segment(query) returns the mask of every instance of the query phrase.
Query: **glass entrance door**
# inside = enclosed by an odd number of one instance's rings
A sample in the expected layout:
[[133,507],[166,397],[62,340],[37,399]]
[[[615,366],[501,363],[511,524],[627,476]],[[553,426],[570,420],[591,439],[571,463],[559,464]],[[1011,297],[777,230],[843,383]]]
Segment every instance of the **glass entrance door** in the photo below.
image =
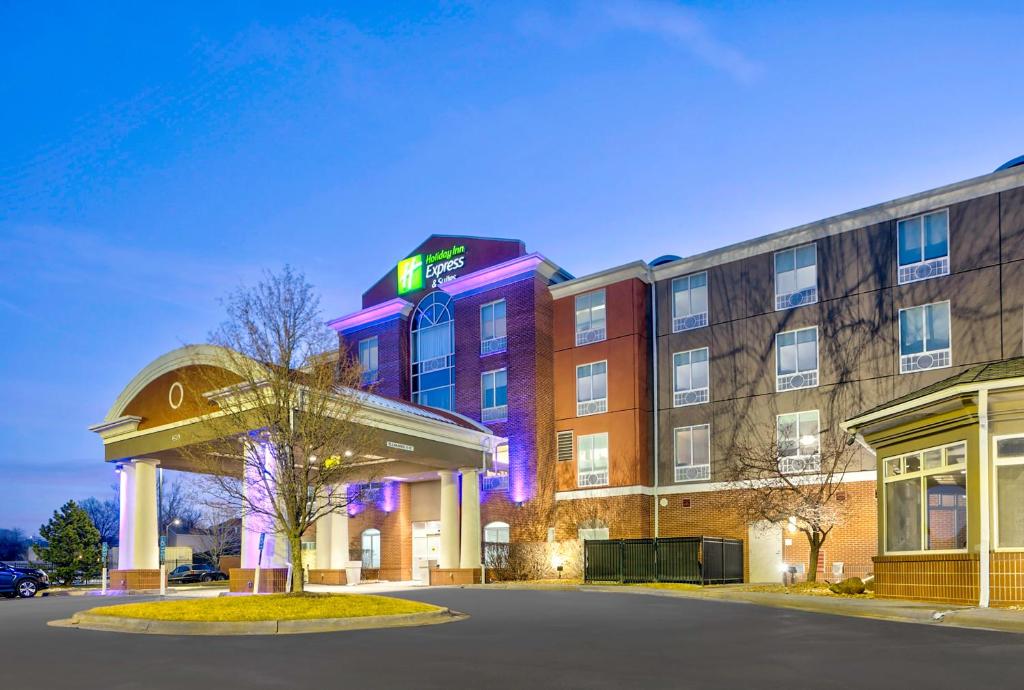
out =
[[413,522],[413,578],[418,581],[426,582],[429,578],[428,568],[430,561],[437,561],[439,557],[440,539],[440,521],[435,521]]

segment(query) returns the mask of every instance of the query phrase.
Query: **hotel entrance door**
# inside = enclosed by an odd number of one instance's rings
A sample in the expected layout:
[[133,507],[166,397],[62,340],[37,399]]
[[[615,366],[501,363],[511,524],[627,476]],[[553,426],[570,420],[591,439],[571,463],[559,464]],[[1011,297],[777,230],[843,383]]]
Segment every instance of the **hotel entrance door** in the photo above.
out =
[[436,563],[439,557],[440,547],[440,521],[428,521],[424,522],[413,522],[413,580],[424,582],[429,582],[429,574],[428,569],[432,560]]

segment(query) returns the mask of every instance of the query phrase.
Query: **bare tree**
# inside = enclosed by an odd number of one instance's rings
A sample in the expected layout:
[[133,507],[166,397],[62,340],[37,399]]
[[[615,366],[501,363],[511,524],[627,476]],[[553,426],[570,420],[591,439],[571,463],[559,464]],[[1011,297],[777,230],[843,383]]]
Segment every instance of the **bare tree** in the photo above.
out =
[[222,503],[240,506],[242,517],[286,539],[294,563],[292,589],[299,593],[303,588],[302,569],[295,560],[300,557],[301,538],[323,516],[346,509],[347,492],[336,490],[339,484],[350,482],[356,465],[368,465],[365,455],[379,449],[375,430],[365,422],[366,394],[358,390],[362,371],[352,354],[339,348],[336,337],[325,325],[319,310],[319,299],[303,275],[286,266],[280,274],[267,274],[254,288],[239,288],[225,300],[227,317],[210,339],[223,355],[218,367],[195,367],[198,380],[192,390],[204,390],[207,408],[205,437],[183,450],[209,479],[210,491]]
[[120,514],[118,485],[114,484],[114,497],[102,500],[92,497],[83,500],[79,505],[89,516],[100,535],[101,541],[106,543],[110,546],[118,546],[120,523]]
[[860,452],[849,437],[836,427],[822,429],[801,427],[798,419],[791,422],[781,422],[778,429],[763,423],[749,422],[733,444],[730,455],[729,479],[738,483],[742,491],[737,492],[737,503],[749,521],[787,522],[805,535],[809,545],[808,581],[815,581],[821,548],[834,528],[844,523],[848,517],[848,506],[840,497],[844,475],[854,468]]
[[205,509],[200,529],[202,533],[204,552],[214,566],[219,566],[221,559],[225,556],[239,554],[241,542],[241,511],[239,505],[213,501]]
[[198,488],[195,482],[182,477],[167,480],[162,488],[162,495],[159,530],[160,534],[166,534],[169,526],[174,533],[187,533],[193,531],[198,525],[202,518],[202,513],[198,498]]

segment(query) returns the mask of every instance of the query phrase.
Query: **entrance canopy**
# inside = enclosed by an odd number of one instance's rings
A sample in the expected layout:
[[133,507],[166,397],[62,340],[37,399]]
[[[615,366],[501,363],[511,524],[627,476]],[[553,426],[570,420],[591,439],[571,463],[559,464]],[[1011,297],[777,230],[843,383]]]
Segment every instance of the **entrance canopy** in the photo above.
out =
[[[197,467],[183,450],[189,445],[211,440],[210,418],[219,414],[215,393],[242,381],[242,373],[230,370],[232,359],[219,346],[195,345],[173,350],[151,362],[130,381],[111,407],[103,421],[89,428],[103,438],[105,461],[116,462],[145,458],[159,460],[162,468],[195,472],[209,469]],[[338,396],[359,395],[359,422],[375,429],[379,445],[354,461],[351,481],[378,479],[423,479],[435,477],[437,471],[473,467],[491,469],[496,448],[507,441],[478,423],[460,415],[361,391],[338,389]],[[220,463],[224,474],[242,474],[241,447],[237,458],[224,458]]]

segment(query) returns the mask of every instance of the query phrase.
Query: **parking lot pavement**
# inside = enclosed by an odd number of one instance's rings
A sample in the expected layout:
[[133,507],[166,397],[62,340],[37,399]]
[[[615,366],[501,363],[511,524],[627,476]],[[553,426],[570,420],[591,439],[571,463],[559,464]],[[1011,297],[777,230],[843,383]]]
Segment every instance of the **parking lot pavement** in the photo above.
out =
[[45,622],[97,604],[96,598],[57,597],[0,602],[0,675],[6,688],[173,688],[203,686],[256,688],[349,687],[382,688],[633,688],[637,687],[736,688],[1019,688],[1024,670],[1024,636],[843,617],[733,603],[595,592],[491,590],[446,588],[409,590],[396,596],[436,603],[471,614],[468,620],[441,626],[268,637],[173,637],[106,633],[45,626]]

